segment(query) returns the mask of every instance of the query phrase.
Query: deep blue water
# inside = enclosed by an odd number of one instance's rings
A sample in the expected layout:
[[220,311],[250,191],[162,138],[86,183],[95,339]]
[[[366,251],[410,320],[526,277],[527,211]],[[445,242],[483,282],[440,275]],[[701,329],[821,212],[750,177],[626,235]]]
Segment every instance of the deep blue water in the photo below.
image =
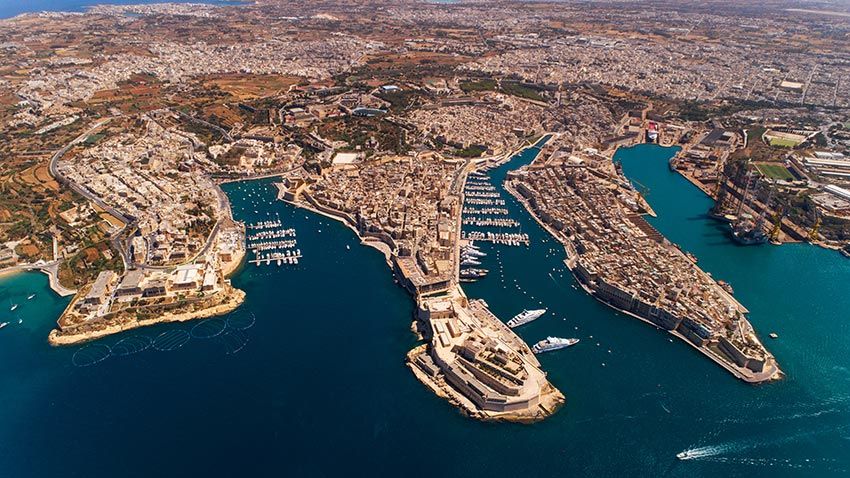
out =
[[84,12],[87,6],[102,4],[111,4],[115,5],[128,4],[178,3],[203,3],[219,5],[237,5],[243,2],[238,1],[217,0],[0,0],[0,19],[12,17],[23,13],[47,11],[76,12]]
[[[727,239],[723,228],[703,216],[710,202],[665,165],[672,151],[644,145],[617,153],[628,175],[649,188],[648,199],[660,216],[652,221],[667,237],[698,256],[702,267],[731,283],[762,337],[775,330],[780,340],[765,339],[789,378],[763,387],[744,384],[687,346],[642,323],[611,311],[574,287],[574,281],[564,269],[562,248],[548,238],[511,198],[507,205],[533,239],[531,248],[483,247],[490,276],[465,288],[469,296],[484,298],[504,320],[522,309],[543,303],[552,313],[517,330],[529,342],[550,335],[582,338],[578,346],[540,356],[552,382],[566,394],[567,404],[551,419],[531,426],[481,423],[468,419],[422,386],[404,365],[404,354],[417,343],[409,330],[414,308],[411,298],[394,282],[380,252],[359,245],[355,235],[343,225],[273,200],[276,192],[270,180],[225,185],[237,219],[253,221],[277,214],[296,230],[304,258],[297,268],[247,265],[232,282],[249,294],[244,305],[230,316],[205,322],[164,325],[131,332],[84,347],[50,348],[44,339],[66,302],[48,293],[43,275],[25,274],[0,279],[0,318],[7,316],[8,304],[21,303],[13,315],[25,321],[0,330],[0,468],[3,476],[27,477],[318,476],[433,476],[486,476],[490,477],[633,476],[848,476],[850,441],[850,342],[848,338],[850,262],[836,253],[804,245],[740,248]],[[153,340],[163,348],[195,335],[173,352],[151,348],[132,355],[113,356],[88,367],[74,366],[104,357],[105,345],[124,352]],[[506,171],[532,159],[535,152],[528,149],[490,176],[499,185]],[[680,462],[674,456],[685,449],[698,449],[703,458]]]

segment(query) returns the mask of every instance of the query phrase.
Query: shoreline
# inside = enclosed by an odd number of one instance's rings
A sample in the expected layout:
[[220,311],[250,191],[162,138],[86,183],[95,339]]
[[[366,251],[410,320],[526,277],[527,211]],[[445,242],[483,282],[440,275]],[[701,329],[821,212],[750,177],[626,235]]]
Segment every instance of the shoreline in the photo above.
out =
[[246,296],[246,292],[231,287],[230,291],[222,292],[228,295],[225,302],[200,310],[188,312],[166,313],[151,319],[134,319],[127,322],[112,324],[100,329],[78,333],[63,333],[58,329],[53,329],[48,336],[48,343],[53,346],[63,346],[80,344],[100,339],[107,336],[143,327],[164,323],[181,322],[223,315],[234,311],[243,303]]
[[0,270],[0,279],[20,274],[40,272],[48,276],[48,288],[57,295],[61,297],[67,297],[76,294],[77,290],[68,289],[62,286],[57,276],[57,272],[53,270],[53,267],[58,268],[58,265],[53,266],[49,266],[30,264],[22,264],[18,265],[12,266]]

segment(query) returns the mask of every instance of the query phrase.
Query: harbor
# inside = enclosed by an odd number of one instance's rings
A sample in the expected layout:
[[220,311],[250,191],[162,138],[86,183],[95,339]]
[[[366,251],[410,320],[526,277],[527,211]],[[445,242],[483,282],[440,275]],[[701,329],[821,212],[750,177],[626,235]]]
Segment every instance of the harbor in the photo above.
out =
[[[844,256],[801,243],[774,247],[740,247],[729,239],[728,227],[704,216],[712,203],[665,164],[662,148],[621,149],[624,171],[652,189],[646,197],[659,216],[648,221],[669,239],[699,258],[700,267],[733,285],[755,328],[779,333],[769,344],[790,379],[760,387],[742,384],[681,342],[601,305],[579,288],[565,267],[563,249],[525,213],[521,205],[505,195],[507,210],[529,236],[529,247],[511,247],[476,241],[487,276],[462,286],[467,296],[484,299],[494,315],[507,320],[525,309],[547,308],[546,315],[513,330],[530,346],[550,336],[581,339],[575,346],[537,355],[549,379],[568,396],[563,410],[536,426],[483,425],[461,416],[454,407],[424,389],[400,360],[416,343],[407,321],[415,307],[406,291],[394,283],[380,252],[366,246],[343,224],[278,201],[271,180],[225,185],[237,219],[252,224],[279,213],[283,227],[297,229],[298,248],[309,258],[296,267],[242,267],[231,280],[248,295],[240,309],[223,321],[254,313],[257,322],[242,334],[249,340],[238,353],[227,355],[229,343],[242,335],[191,340],[174,351],[147,350],[80,369],[71,362],[78,348],[51,348],[43,340],[67,302],[51,293],[44,275],[32,272],[2,278],[0,304],[21,304],[0,334],[0,359],[12,366],[1,379],[0,436],[11,450],[0,459],[4,470],[17,475],[55,476],[70,466],[84,467],[86,450],[99,449],[104,469],[127,469],[128,476],[148,476],[162,469],[185,473],[265,474],[273,460],[291,474],[325,476],[345,471],[341,465],[329,463],[314,444],[333,439],[350,444],[333,455],[350,466],[368,467],[377,473],[396,473],[427,452],[454,469],[475,462],[477,472],[496,478],[527,473],[527,462],[490,451],[511,442],[512,454],[534,457],[537,476],[591,473],[609,475],[626,468],[643,475],[694,476],[729,473],[731,464],[744,467],[753,476],[844,476],[848,396],[846,358],[850,352],[850,325],[840,311],[850,308],[841,288],[850,278]],[[190,332],[193,324],[165,324],[99,341],[117,351],[119,340]],[[495,187],[501,187],[504,175],[532,157],[527,153],[488,173]],[[135,452],[154,441],[180,451],[180,460]],[[210,460],[210,453],[234,453],[248,444],[253,460]],[[626,445],[621,453],[609,454],[612,435]],[[319,353],[315,339],[334,344],[334,353]],[[104,440],[118,426],[128,430],[119,440]],[[283,428],[303,438],[294,442],[277,434]],[[34,435],[33,426],[49,424],[52,433]],[[57,460],[38,460],[44,449],[52,450]],[[799,283],[806,285],[798,294],[781,293]],[[412,470],[410,476],[426,476],[432,472]],[[348,406],[340,407],[339,396],[347,396]],[[582,463],[562,457],[586,456]],[[690,449],[688,461],[675,458]],[[320,387],[328,393],[302,393]],[[416,441],[416,450],[401,444]]]

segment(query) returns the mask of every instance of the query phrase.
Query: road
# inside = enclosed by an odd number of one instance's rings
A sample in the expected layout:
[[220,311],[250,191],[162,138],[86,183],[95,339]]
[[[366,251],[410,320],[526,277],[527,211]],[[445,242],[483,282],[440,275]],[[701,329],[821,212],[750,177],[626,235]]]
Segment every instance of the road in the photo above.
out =
[[59,183],[67,186],[122,222],[124,225],[117,233],[113,234],[110,240],[113,246],[121,255],[125,269],[132,266],[132,262],[129,256],[128,249],[125,242],[121,240],[123,233],[130,228],[134,227],[135,220],[127,216],[123,213],[108,205],[82,185],[76,183],[68,178],[60,171],[58,164],[61,159],[70,149],[84,140],[112,120],[112,118],[106,118],[98,121],[89,129],[62,148],[54,153],[50,160],[49,167],[49,172]]

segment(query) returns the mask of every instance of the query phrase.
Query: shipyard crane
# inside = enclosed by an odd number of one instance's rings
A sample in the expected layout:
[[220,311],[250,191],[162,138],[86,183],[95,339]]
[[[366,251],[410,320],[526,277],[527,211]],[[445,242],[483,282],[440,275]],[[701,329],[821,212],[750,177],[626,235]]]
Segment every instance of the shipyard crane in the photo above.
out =
[[769,240],[772,242],[777,242],[781,231],[781,227],[782,221],[786,213],[786,208],[783,207],[778,213],[774,214],[773,219],[773,226],[771,229],[769,236]]
[[818,209],[816,207],[815,210],[816,220],[814,225],[810,231],[809,230],[808,238],[810,241],[814,241],[818,240],[819,229],[821,225],[821,215]]

